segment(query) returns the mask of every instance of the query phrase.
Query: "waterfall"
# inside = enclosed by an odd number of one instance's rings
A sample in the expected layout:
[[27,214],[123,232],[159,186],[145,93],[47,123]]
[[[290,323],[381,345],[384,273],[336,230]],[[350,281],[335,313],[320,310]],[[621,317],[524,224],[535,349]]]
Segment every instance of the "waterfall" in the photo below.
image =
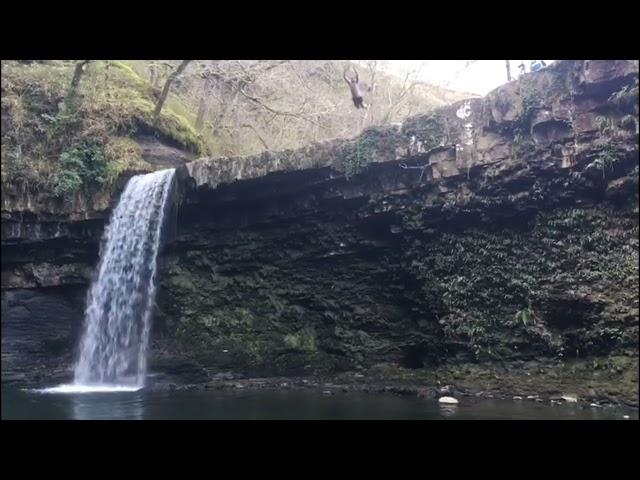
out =
[[151,316],[155,293],[156,259],[160,244],[165,208],[175,170],[170,169],[139,176],[130,179],[113,213],[103,238],[97,275],[88,292],[84,334],[80,346],[80,354],[74,370],[74,385],[65,385],[69,390],[136,389],[144,386]]

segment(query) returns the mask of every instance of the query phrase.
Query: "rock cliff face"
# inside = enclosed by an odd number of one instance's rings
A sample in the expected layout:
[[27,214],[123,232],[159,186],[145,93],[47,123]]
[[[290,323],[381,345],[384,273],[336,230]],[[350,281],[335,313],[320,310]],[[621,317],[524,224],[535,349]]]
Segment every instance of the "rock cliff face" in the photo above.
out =
[[[152,359],[153,368],[176,372],[203,370],[196,382],[222,370],[254,374],[329,374],[383,364],[429,370],[453,365],[543,361],[558,365],[577,361],[582,367],[594,359],[632,359],[609,382],[621,384],[624,396],[637,399],[638,299],[638,63],[633,61],[564,61],[504,86],[484,97],[461,102],[395,126],[371,129],[351,141],[336,141],[297,150],[240,158],[196,160],[179,168],[181,198],[177,215],[177,234],[162,256]],[[55,217],[58,225],[46,221],[26,200],[8,223],[3,210],[3,371],[18,372],[16,356],[5,360],[5,345],[26,337],[25,322],[47,323],[29,295],[47,295],[39,305],[75,305],[97,258],[98,241],[108,207],[93,217],[84,206],[77,210],[86,214]],[[81,314],[61,313],[60,328],[70,339]],[[57,356],[56,365],[64,365],[68,357]]]
[[[28,190],[24,185],[2,184],[2,366],[3,380],[36,381],[47,378],[64,380],[69,378],[82,325],[86,289],[98,261],[100,241],[105,223],[120,194],[130,177],[141,172],[127,171],[111,186],[78,191],[72,198],[61,199]],[[166,144],[154,137],[142,137],[136,140],[141,148],[143,157],[151,169],[177,167],[193,159],[191,154]]]

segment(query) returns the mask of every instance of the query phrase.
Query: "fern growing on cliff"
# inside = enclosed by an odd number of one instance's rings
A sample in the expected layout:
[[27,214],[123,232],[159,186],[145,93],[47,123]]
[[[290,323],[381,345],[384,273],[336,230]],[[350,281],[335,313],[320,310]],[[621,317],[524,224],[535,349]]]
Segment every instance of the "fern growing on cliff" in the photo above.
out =
[[519,324],[521,321],[524,326],[527,326],[531,324],[534,325],[537,323],[537,316],[531,307],[527,307],[519,311],[514,315],[514,318]]

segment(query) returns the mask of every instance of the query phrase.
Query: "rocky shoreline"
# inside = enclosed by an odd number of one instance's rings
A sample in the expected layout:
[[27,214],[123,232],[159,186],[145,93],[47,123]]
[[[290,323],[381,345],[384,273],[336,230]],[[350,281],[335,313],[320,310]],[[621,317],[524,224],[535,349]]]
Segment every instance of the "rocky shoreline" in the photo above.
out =
[[391,385],[371,383],[349,384],[326,383],[316,378],[263,378],[239,379],[232,381],[213,381],[206,384],[188,384],[184,385],[168,384],[162,384],[149,387],[149,391],[215,390],[234,391],[258,391],[262,390],[281,391],[300,390],[315,391],[324,396],[342,395],[356,393],[361,393],[375,395],[385,395],[416,396],[427,401],[432,401],[451,396],[459,403],[463,405],[472,405],[485,400],[494,400],[532,403],[552,406],[567,403],[575,404],[580,408],[594,408],[617,409],[626,414],[637,415],[631,418],[637,420],[638,408],[636,403],[610,403],[606,395],[592,399],[581,399],[567,395],[551,395],[547,394],[522,396],[506,394],[502,391],[481,391],[476,393],[449,385],[443,387],[416,385]]
[[[429,371],[410,371],[388,365],[366,371],[350,371],[335,376],[261,377],[249,377],[229,372],[212,374],[209,381],[185,384],[161,379],[146,387],[153,391],[162,390],[212,389],[217,390],[289,390],[304,389],[320,391],[324,395],[331,395],[354,392],[416,396],[429,400],[437,400],[445,396],[461,399],[484,399],[529,401],[553,405],[571,403],[595,408],[606,407],[618,407],[638,411],[637,378],[637,358],[634,378],[624,378],[629,370],[633,371],[633,365],[624,367],[612,365],[598,376],[586,371],[589,365],[587,361],[566,363],[537,362],[521,365],[505,365],[489,368],[485,365],[472,364],[453,367],[442,367]],[[636,383],[635,396],[629,393],[634,387],[624,386],[625,382]]]

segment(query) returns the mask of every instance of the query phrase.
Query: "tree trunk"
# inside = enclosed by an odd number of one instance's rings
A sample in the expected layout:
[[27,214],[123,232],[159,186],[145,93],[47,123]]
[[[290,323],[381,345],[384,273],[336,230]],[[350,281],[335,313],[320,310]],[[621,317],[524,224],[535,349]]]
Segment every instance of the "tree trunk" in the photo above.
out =
[[149,68],[150,77],[149,82],[151,86],[151,87],[155,87],[156,79],[156,69],[154,65],[152,63]]
[[200,132],[202,130],[204,119],[208,117],[208,113],[211,105],[210,94],[211,81],[210,77],[206,77],[203,92],[200,101],[199,105],[196,119],[195,123],[195,127],[196,131]]
[[85,66],[93,60],[82,60],[76,64],[73,77],[68,91],[66,97],[65,102],[65,109],[73,106],[75,102],[80,82],[85,70]]
[[180,64],[175,71],[170,74],[166,81],[154,111],[154,126],[156,126],[159,120],[161,111],[164,104],[168,95],[171,85],[180,74],[181,74],[191,61],[192,60],[183,60]]
[[506,60],[506,63],[507,77],[509,83],[512,80],[510,66],[510,61],[508,60]]
[[200,101],[198,109],[194,127],[195,127],[196,131],[201,132],[204,121],[206,106],[206,101],[203,94],[203,96]]

